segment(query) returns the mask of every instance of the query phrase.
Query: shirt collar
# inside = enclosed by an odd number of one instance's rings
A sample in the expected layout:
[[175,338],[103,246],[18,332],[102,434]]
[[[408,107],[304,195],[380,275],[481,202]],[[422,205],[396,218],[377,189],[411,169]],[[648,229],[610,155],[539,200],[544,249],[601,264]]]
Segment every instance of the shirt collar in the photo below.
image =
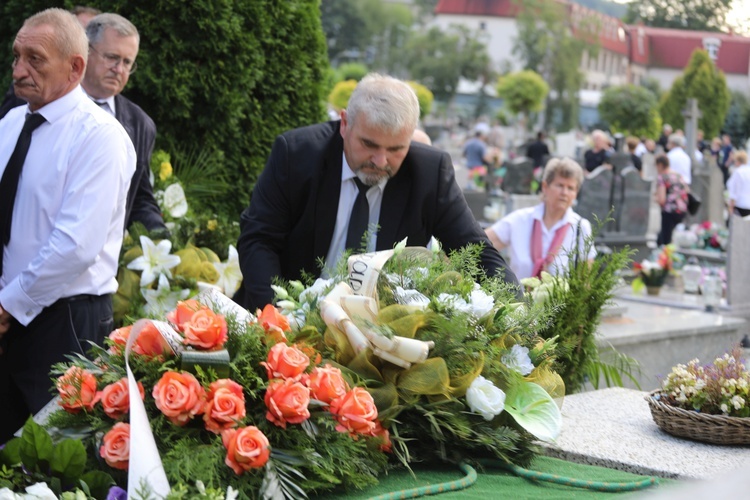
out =
[[93,101],[98,104],[101,103],[106,103],[109,107],[109,109],[104,109],[109,112],[114,116],[116,111],[115,110],[115,95],[103,99],[95,98],[87,94],[83,88],[84,93]]
[[[553,225],[554,226],[548,230],[551,231],[555,231],[560,227],[568,223],[573,223],[573,211],[572,207],[569,207],[561,219]],[[543,219],[545,207],[543,202],[534,208],[533,214],[533,218],[539,220],[543,223]],[[546,231],[546,226],[542,223],[542,228]]]
[[72,91],[40,108],[37,112],[43,116],[49,123],[52,123],[64,116],[70,111],[79,105],[86,97],[80,85],[79,85],[72,90]]

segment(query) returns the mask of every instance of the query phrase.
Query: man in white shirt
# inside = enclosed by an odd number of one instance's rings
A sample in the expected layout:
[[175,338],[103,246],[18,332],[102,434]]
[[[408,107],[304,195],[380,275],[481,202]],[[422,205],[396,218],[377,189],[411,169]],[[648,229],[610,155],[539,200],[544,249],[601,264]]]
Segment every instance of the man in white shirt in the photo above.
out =
[[[50,399],[49,369],[56,362],[64,361],[66,353],[86,351],[89,341],[101,343],[113,326],[111,295],[117,290],[116,273],[123,232],[126,196],[136,161],[134,148],[125,131],[115,118],[102,110],[86,96],[79,85],[85,71],[88,52],[88,41],[82,27],[73,15],[61,9],[49,9],[26,19],[13,44],[13,80],[15,93],[29,104],[12,109],[0,122],[0,174],[3,178],[20,164],[14,203],[8,208],[0,201],[0,235],[10,234],[2,239],[2,268],[0,276],[0,401],[0,443],[6,442],[30,414],[38,412]],[[27,113],[42,122],[32,133],[25,160],[15,161],[26,130]]]
[[691,184],[692,174],[691,176],[692,167],[692,163],[688,154],[684,150],[685,140],[684,136],[673,134],[669,136],[668,143],[668,147],[669,151],[667,155],[669,159],[670,168],[674,171],[682,175],[685,182],[688,186]]

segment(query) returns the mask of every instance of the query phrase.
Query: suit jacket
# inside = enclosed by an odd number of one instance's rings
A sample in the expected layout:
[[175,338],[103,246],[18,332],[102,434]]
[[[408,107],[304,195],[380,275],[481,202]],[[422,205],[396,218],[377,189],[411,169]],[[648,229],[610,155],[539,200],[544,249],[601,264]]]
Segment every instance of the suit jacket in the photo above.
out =
[[[241,234],[238,244],[240,263],[244,279],[244,297],[237,295],[236,300],[251,310],[271,302],[273,295],[270,285],[274,275],[287,279],[299,279],[303,272],[319,275],[317,260],[326,258],[335,227],[341,181],[343,142],[339,129],[340,122],[334,121],[293,130],[276,137],[267,165],[256,183],[250,205],[241,215]],[[485,244],[481,264],[490,276],[502,271],[506,281],[517,285],[516,277],[490,242],[474,218],[455,180],[453,164],[448,154],[432,147],[413,142],[399,171],[388,181],[383,194],[376,248],[382,250],[393,248],[394,244],[406,237],[410,246],[425,246],[434,235],[448,252],[470,243]]]
[[137,105],[122,95],[116,95],[115,100],[116,119],[122,124],[133,143],[137,156],[136,170],[132,178],[127,200],[126,211],[126,228],[135,222],[140,222],[149,230],[166,230],[159,206],[155,200],[150,180],[150,162],[156,138],[156,127],[152,119]]

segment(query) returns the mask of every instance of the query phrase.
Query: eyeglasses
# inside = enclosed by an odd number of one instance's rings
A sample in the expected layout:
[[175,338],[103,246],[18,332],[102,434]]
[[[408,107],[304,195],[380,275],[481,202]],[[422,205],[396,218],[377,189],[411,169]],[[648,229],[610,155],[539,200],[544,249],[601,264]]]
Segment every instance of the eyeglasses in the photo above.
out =
[[128,59],[124,59],[120,56],[113,54],[108,54],[110,53],[103,54],[97,50],[91,45],[88,47],[95,53],[105,60],[108,65],[108,69],[113,69],[117,67],[122,63],[124,68],[129,74],[133,74],[137,68],[137,62]]

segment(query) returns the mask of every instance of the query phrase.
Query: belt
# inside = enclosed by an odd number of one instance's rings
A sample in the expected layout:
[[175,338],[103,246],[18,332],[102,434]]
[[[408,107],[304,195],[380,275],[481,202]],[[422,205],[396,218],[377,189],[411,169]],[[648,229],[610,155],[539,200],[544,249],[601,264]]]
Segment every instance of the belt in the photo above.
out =
[[102,296],[87,294],[81,294],[59,299],[59,302],[68,303],[84,301],[92,301],[97,300],[106,296]]

